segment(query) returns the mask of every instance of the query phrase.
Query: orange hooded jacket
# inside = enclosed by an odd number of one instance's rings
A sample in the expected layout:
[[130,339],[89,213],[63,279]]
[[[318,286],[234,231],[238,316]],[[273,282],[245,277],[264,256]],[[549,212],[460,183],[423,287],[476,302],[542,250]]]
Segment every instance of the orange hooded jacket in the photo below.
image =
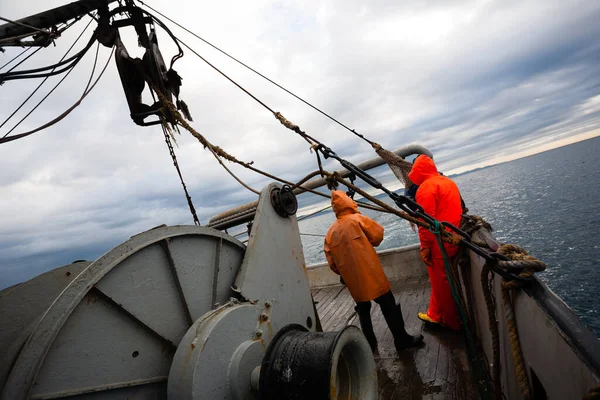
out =
[[391,286],[383,270],[374,248],[382,242],[384,231],[383,227],[370,218],[359,213],[356,203],[342,191],[332,191],[332,206],[337,218],[330,228],[325,238],[324,249],[330,268],[337,274],[341,275],[351,295],[356,302],[368,301],[373,300],[391,290]]
[[[460,226],[462,209],[461,196],[458,187],[450,178],[440,175],[432,159],[427,156],[423,155],[418,157],[415,161],[411,171],[408,176],[411,181],[419,186],[416,195],[416,202],[423,207],[424,211],[440,222],[449,222],[456,226]],[[438,246],[433,234],[426,228],[419,227],[419,236],[422,248],[430,249]]]

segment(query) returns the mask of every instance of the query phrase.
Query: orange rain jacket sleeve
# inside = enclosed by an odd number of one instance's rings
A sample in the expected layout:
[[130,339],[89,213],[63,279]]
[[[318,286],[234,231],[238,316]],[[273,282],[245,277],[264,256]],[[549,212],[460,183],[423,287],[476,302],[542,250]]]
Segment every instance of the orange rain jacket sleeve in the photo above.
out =
[[383,227],[368,217],[362,215],[358,212],[356,203],[342,191],[332,191],[332,206],[337,218],[330,228],[325,238],[324,249],[329,266],[336,273],[341,275],[350,293],[356,302],[373,300],[391,290],[391,286],[384,272],[374,248],[382,242],[384,231]]

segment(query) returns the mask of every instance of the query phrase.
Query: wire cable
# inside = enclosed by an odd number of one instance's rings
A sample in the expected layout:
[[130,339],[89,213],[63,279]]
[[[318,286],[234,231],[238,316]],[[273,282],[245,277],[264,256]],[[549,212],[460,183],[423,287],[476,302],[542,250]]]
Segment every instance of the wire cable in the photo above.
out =
[[15,140],[23,138],[46,128],[55,124],[63,119],[68,115],[76,108],[80,105],[83,100],[95,87],[103,75],[111,60],[115,48],[113,47],[105,65],[99,75],[89,89],[86,86],[86,90],[82,95],[77,102],[67,109],[67,110],[57,117],[43,125],[30,131],[21,134],[10,136],[11,137],[0,138],[0,144],[6,143]]
[[31,47],[27,47],[20,53],[12,59],[6,63],[4,65],[0,66],[0,70],[1,70],[5,67],[13,62],[19,58],[28,51],[31,50]]
[[338,120],[302,98],[276,82],[266,76],[238,59],[196,34],[162,13],[149,5],[143,1],[139,0],[137,1],[146,7],[147,7],[172,23],[205,43],[226,56],[279,88],[331,120],[357,136],[372,145],[374,142],[368,139],[361,134],[350,128]]
[[50,36],[51,32],[26,24],[16,21],[11,20],[0,16],[0,20],[2,20],[15,25],[18,25],[32,29],[40,33]]
[[[3,136],[3,138],[7,136],[12,132],[42,104],[60,85],[69,75],[75,68],[69,70],[55,86],[37,103],[35,107],[30,110],[17,124]],[[85,91],[89,87],[95,71],[97,63],[98,55],[100,44],[98,43],[95,56],[92,72],[89,79]]]
[[[7,74],[26,61],[39,51],[43,48],[42,47],[38,47],[34,52],[30,54],[25,58],[18,63],[12,67],[6,72],[4,74],[0,74],[0,77],[5,74]],[[0,81],[1,83],[1,78]]]
[[[215,66],[189,46],[178,38],[177,40],[185,47],[193,53],[220,74],[249,96],[269,111],[276,117],[281,116],[280,114],[274,111],[267,105],[243,87]],[[320,142],[304,132],[296,128],[295,132],[297,133],[311,145],[320,144]]]
[[[49,77],[48,75],[34,90],[18,107],[8,118],[7,117],[1,125],[0,123],[0,129],[21,109],[31,98],[41,87],[47,80]],[[73,48],[83,35],[90,25],[93,20],[94,19],[90,19],[90,20],[86,26],[79,35],[74,42],[64,54],[59,62],[63,60]],[[17,127],[31,112],[27,116],[14,126],[8,133],[3,136],[3,138],[5,137]],[[61,80],[59,83],[63,81]]]

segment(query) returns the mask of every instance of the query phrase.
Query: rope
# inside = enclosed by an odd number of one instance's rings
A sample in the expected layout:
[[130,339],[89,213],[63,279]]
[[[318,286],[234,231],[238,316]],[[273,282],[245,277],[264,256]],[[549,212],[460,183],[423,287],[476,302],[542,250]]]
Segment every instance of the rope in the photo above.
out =
[[[516,323],[514,305],[510,294],[511,290],[523,288],[525,284],[515,280],[509,281],[503,280],[501,284],[501,292],[512,358],[514,363],[516,376],[523,398],[527,400],[532,399],[532,393],[523,356]],[[546,267],[545,263],[530,255],[520,246],[512,244],[502,244],[496,252],[505,256],[510,260],[498,260],[492,261],[500,268],[515,273],[524,278],[530,278],[537,272],[543,271]],[[499,400],[502,396],[501,392],[499,354],[499,339],[498,324],[495,313],[496,307],[492,299],[492,293],[488,279],[490,267],[487,261],[481,272],[481,284],[488,312],[489,328],[492,335],[493,357],[493,369],[494,381],[497,388],[495,397]],[[464,230],[470,235],[482,228],[492,231],[492,227],[483,218],[476,216],[464,216],[463,223]],[[479,244],[488,248],[487,244],[483,243]]]
[[52,32],[45,30],[20,22],[11,20],[0,16],[0,20],[2,20],[15,25],[18,25],[32,29],[47,36],[52,37]]
[[[49,76],[44,78],[27,98],[4,120],[0,126],[0,129],[23,107],[41,87],[49,78]],[[93,19],[90,20],[72,44],[67,50],[59,61],[59,63],[65,59],[69,53],[81,38],[85,32],[89,27]],[[3,137],[7,136],[27,118],[45,99],[47,96],[43,99],[24,117],[7,133]],[[48,94],[48,95],[58,87],[62,81],[62,79]],[[7,72],[9,72],[20,64],[16,64],[12,69]],[[69,74],[73,70],[71,69],[65,76]],[[98,51],[97,49],[96,54],[97,58]],[[56,67],[51,70],[54,71]],[[33,52],[30,56],[34,54]]]
[[76,108],[78,107],[85,98],[92,91],[103,75],[107,68],[114,52],[114,47],[113,47],[105,65],[100,73],[94,82],[88,90],[87,86],[86,89],[79,99],[70,107],[57,117],[50,121],[34,129],[27,132],[7,137],[0,138],[0,144],[23,138],[44,129],[57,123],[63,119],[68,115]]
[[0,70],[1,70],[10,64],[15,61],[28,51],[32,49],[31,47],[28,47],[26,48],[16,56],[1,66],[0,65]]
[[509,340],[511,348],[511,352],[515,366],[515,370],[517,378],[524,400],[528,400],[531,399],[531,391],[525,365],[523,359],[522,352],[514,315],[514,308],[508,288],[503,283],[501,291],[508,333]]
[[[324,171],[328,179],[328,184],[334,185],[338,182],[355,191],[365,198],[376,204],[387,211],[419,226],[430,229],[430,224],[429,224],[422,220],[411,216],[407,213],[394,208],[382,201],[370,195],[366,192],[350,182],[342,178],[337,172],[331,173]],[[440,234],[442,241],[450,244],[457,245],[461,242],[462,237],[451,232],[444,230]]]
[[[221,159],[222,158],[237,164],[276,181],[286,184],[294,188],[299,188],[303,190],[329,199],[331,196],[300,185],[320,173],[320,171],[311,173],[297,183],[293,183],[271,174],[252,166],[253,162],[245,162],[241,161],[221,148],[210,143],[203,135],[198,132],[185,120],[172,102],[168,99],[151,83],[151,87],[156,93],[159,100],[164,107],[163,112],[170,113],[177,122],[177,123],[193,135],[204,147],[209,149],[224,169],[242,185],[256,194],[260,194],[260,192],[255,190],[250,187],[225,166]],[[376,207],[365,203],[357,202],[359,206],[377,211],[383,212],[402,213],[392,208],[383,202],[376,200],[377,204],[386,206],[384,207]],[[359,189],[361,194],[366,193]],[[411,218],[407,213],[406,217]]]
[[[517,281],[503,281],[501,285],[504,310],[507,326],[509,340],[511,347],[511,352],[519,385],[524,399],[527,400],[531,399],[531,390],[525,364],[523,358],[521,344],[519,338],[514,312],[514,305],[512,301],[510,291],[516,289],[522,288],[524,284]],[[532,277],[535,272],[543,271],[546,267],[546,264],[534,257],[528,254],[526,250],[516,245],[510,244],[502,244],[497,252],[511,259],[510,261],[498,261],[498,266],[507,269],[517,269],[521,267],[522,271],[519,275],[522,277]]]
[[478,366],[479,377],[478,379],[479,385],[478,386],[482,398],[488,398],[490,394],[488,383],[486,370],[481,358],[478,355],[477,350],[473,336],[469,327],[467,319],[456,284],[456,278],[451,269],[451,265],[444,247],[441,237],[442,229],[439,221],[435,221],[434,225],[429,228],[429,231],[434,234],[435,238],[443,256],[445,269],[452,295],[457,305],[460,317],[466,336],[470,353],[476,358]]
[[372,145],[375,143],[366,138],[361,134],[350,128],[341,122],[307,101],[292,92],[256,70],[219,48],[183,26],[154,8],[142,1],[138,0],[143,5],[149,8],[169,21],[205,43],[220,52],[226,56],[264,79],[315,110],[363,140]]
[[488,277],[490,270],[488,263],[486,262],[483,267],[481,273],[481,284],[488,315],[488,324],[492,337],[492,346],[493,360],[492,365],[493,373],[492,371],[493,378],[495,398],[501,400],[502,398],[501,374],[499,357],[500,353],[499,346],[499,338],[498,323],[496,318],[495,305],[493,302],[489,285]]

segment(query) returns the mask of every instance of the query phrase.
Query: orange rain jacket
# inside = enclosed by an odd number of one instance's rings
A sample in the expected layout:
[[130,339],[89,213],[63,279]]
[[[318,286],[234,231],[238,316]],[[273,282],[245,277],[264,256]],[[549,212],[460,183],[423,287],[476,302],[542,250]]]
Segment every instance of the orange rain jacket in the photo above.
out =
[[351,295],[356,302],[368,301],[373,300],[391,290],[391,286],[383,270],[374,248],[382,242],[384,231],[383,227],[370,218],[359,213],[356,203],[342,191],[332,191],[332,206],[337,218],[330,228],[325,238],[324,249],[330,268],[337,274],[341,275]]
[[[450,179],[439,174],[433,160],[426,156],[420,156],[416,159],[411,171],[408,175],[411,181],[419,186],[416,195],[416,202],[423,207],[424,211],[440,222],[449,222],[458,227],[461,221],[462,205],[460,193],[456,184]],[[432,288],[429,307],[427,313],[430,318],[454,329],[460,329],[460,320],[457,306],[453,298],[445,270],[443,255],[435,237],[427,228],[419,227],[419,234],[421,245],[421,253],[423,260],[428,266],[428,272]],[[458,252],[458,246],[443,243],[447,254],[450,258]]]
[[[416,195],[416,202],[423,207],[424,211],[440,222],[449,222],[456,226],[460,226],[462,209],[461,196],[458,187],[450,178],[440,175],[432,159],[427,156],[423,155],[417,158],[408,176],[411,181],[419,186]],[[427,228],[419,227],[419,236],[422,248],[431,248],[437,245],[435,237]]]

